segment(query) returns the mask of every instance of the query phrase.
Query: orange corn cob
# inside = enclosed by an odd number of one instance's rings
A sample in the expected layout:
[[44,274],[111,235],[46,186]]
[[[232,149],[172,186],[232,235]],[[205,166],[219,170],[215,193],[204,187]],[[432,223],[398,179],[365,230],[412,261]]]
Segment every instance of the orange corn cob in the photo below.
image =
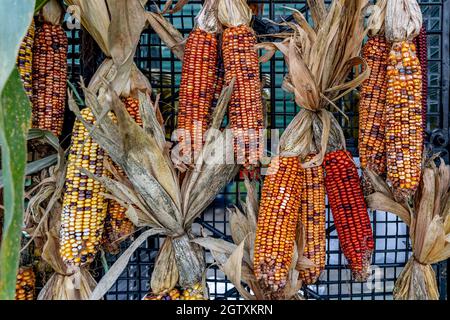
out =
[[302,170],[301,185],[301,203],[299,213],[299,218],[304,227],[306,238],[306,244],[304,250],[304,256],[313,262],[317,267],[300,271],[300,277],[306,286],[316,282],[325,266],[326,246],[326,234],[325,217],[326,216],[324,170],[320,165],[319,167],[306,168]]
[[421,66],[416,54],[416,46],[410,42],[405,42],[394,43],[389,56],[388,77],[387,106],[386,144],[387,152],[387,167],[388,179],[396,190],[396,196],[402,198],[411,196],[416,190],[419,184],[421,172],[423,145],[422,92],[422,77]]
[[212,101],[214,97],[214,87],[216,78],[217,58],[217,42],[216,35],[197,28],[192,31],[187,40],[184,54],[179,95],[178,123],[177,130],[179,130],[178,137],[181,156],[187,157],[192,160],[192,155],[201,150],[204,140],[204,135],[209,126],[210,113]]
[[389,55],[389,50],[388,45],[384,36],[376,36],[369,39],[363,48],[363,57],[366,61],[370,69],[370,77],[363,84],[360,91],[361,99],[359,105],[359,152],[362,169],[369,167],[380,175],[386,173],[386,150],[385,143],[386,112],[387,68],[387,63]]
[[236,80],[229,105],[229,115],[230,125],[235,137],[235,153],[238,160],[243,154],[245,159],[244,165],[256,165],[263,151],[263,144],[260,137],[260,131],[264,129],[263,112],[260,78],[259,61],[257,53],[255,49],[256,41],[256,37],[254,32],[249,26],[243,25],[235,27],[230,27],[225,30],[223,34],[223,43],[222,47],[225,71],[225,79],[227,86],[235,76]]
[[35,273],[31,267],[24,268],[20,267],[18,271],[16,283],[16,295],[15,300],[34,300],[35,296]]
[[326,172],[325,183],[328,198],[341,247],[344,254],[348,262],[354,278],[358,281],[364,281],[367,279],[371,260],[371,256],[374,246],[371,224],[363,194],[357,170],[349,152],[342,150],[327,153],[323,163]]
[[301,195],[301,186],[302,170],[300,162],[297,157],[277,157],[272,160],[263,186],[261,202],[260,206],[254,252],[254,270],[256,278],[267,288],[274,294],[279,294],[281,290],[285,287],[289,269],[291,265],[293,254]]
[[52,131],[56,136],[60,136],[62,131],[66,96],[67,68],[67,52],[68,42],[67,37],[61,25],[54,25],[45,22],[36,32],[33,50],[33,72],[32,76],[33,88],[33,97],[32,101],[33,107],[33,127]]

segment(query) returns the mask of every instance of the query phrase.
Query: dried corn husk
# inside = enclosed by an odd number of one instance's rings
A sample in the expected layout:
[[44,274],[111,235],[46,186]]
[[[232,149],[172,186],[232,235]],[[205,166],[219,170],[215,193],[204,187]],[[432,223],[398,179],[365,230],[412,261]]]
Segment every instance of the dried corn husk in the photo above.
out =
[[[124,171],[129,179],[126,183],[104,177],[94,177],[90,172],[84,172],[103,183],[108,191],[128,210],[126,214],[137,225],[151,228],[138,237],[110,269],[97,286],[90,298],[99,299],[104,295],[122,272],[132,254],[142,242],[151,235],[165,235],[167,243],[159,253],[151,283],[152,290],[156,293],[173,288],[176,278],[182,287],[188,287],[204,280],[203,273],[205,266],[203,251],[198,245],[192,242],[191,226],[195,218],[212,202],[216,195],[238,172],[239,166],[225,161],[233,152],[231,141],[227,141],[224,133],[219,130],[232,90],[233,81],[231,86],[225,88],[213,115],[212,128],[208,134],[203,152],[196,163],[194,170],[188,172],[180,187],[177,174],[169,154],[169,150],[166,144],[164,130],[157,118],[157,106],[150,99],[148,93],[139,92],[140,112],[143,123],[143,128],[136,124],[126,111],[124,105],[111,86],[104,82],[105,91],[100,91],[99,98],[87,88],[83,87],[86,102],[91,108],[96,119],[96,126],[86,123],[80,115],[78,107],[72,97],[69,98],[69,106],[90,131],[92,136],[97,142]],[[104,116],[111,109],[117,117],[117,122],[113,122],[109,117]],[[219,163],[215,162],[218,157],[222,159]]]
[[394,292],[394,299],[401,300],[439,300],[439,294],[435,274],[431,265],[450,258],[450,168],[441,158],[441,164],[437,167],[431,160],[425,165],[420,186],[414,197],[411,205],[406,201],[402,203],[396,202],[392,191],[384,181],[373,172],[369,170],[367,172],[377,192],[367,197],[368,206],[374,210],[385,210],[398,215],[410,228],[410,236],[413,250],[413,254],[403,270],[395,285]]
[[[328,145],[329,133],[338,132],[336,139],[340,139],[343,135],[340,127],[326,107],[330,106],[340,111],[334,102],[359,86],[369,75],[369,71],[364,60],[359,55],[362,43],[367,31],[364,27],[364,10],[369,1],[365,0],[334,0],[327,11],[323,1],[308,1],[314,20],[314,28],[310,26],[301,12],[291,8],[296,23],[287,23],[295,32],[284,41],[276,43],[264,43],[257,47],[267,49],[268,53],[264,56],[264,60],[270,58],[276,50],[282,51],[289,69],[289,73],[286,77],[283,84],[284,89],[294,94],[295,100],[302,109],[292,121],[280,139],[280,156],[298,156],[304,160],[317,146],[318,152],[314,158],[304,164],[304,167],[316,166],[321,164]],[[346,81],[351,70],[357,70],[362,67],[363,71],[352,80]],[[321,122],[322,132],[314,133],[314,125],[317,121]]]
[[385,29],[386,39],[391,42],[398,42],[407,40],[412,41],[420,32],[423,20],[421,11],[417,0],[387,0],[385,23]]
[[[301,224],[299,225],[297,242],[295,247],[293,260],[288,277],[288,283],[281,295],[274,296],[267,292],[261,287],[254,274],[253,268],[254,241],[256,233],[258,206],[258,197],[255,183],[250,182],[246,176],[245,182],[247,193],[246,202],[241,204],[243,211],[236,207],[230,210],[229,209],[231,234],[233,239],[234,244],[224,240],[208,237],[198,238],[193,240],[210,251],[216,263],[244,298],[248,300],[267,300],[290,299],[302,299],[298,292],[301,287],[302,283],[299,277],[299,270],[309,268],[315,266],[313,262],[303,256],[304,240],[304,233]],[[243,288],[241,282],[247,284],[253,293],[252,294]]]
[[43,19],[47,22],[52,24],[53,25],[61,25],[64,16],[62,7],[60,5],[57,0],[50,0],[42,9],[41,11]]

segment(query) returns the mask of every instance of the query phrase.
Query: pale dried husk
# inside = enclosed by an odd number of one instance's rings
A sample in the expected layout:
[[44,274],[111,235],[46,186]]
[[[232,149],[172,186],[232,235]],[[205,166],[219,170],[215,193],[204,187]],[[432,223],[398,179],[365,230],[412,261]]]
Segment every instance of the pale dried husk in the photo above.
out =
[[[269,59],[276,50],[282,51],[290,71],[283,83],[283,89],[293,93],[296,103],[303,108],[289,125],[280,140],[280,154],[286,156],[297,156],[304,160],[315,148],[319,148],[315,157],[302,165],[306,167],[321,165],[328,145],[328,139],[331,135],[332,130],[338,130],[337,139],[343,135],[340,125],[333,129],[333,115],[324,109],[329,105],[340,111],[334,102],[356,88],[368,77],[370,72],[365,61],[359,57],[362,42],[367,32],[364,28],[364,10],[368,2],[367,0],[343,0],[333,2],[327,12],[322,1],[309,1],[310,8],[313,13],[314,27],[310,26],[302,13],[292,8],[295,23],[287,23],[295,32],[282,42],[261,44],[257,47],[269,50],[264,56],[264,60]],[[321,121],[322,134],[314,134],[315,121]],[[354,79],[347,81],[350,71],[363,69]]]
[[372,37],[379,34],[383,35],[385,31],[385,24],[387,0],[378,0],[375,4],[369,7],[368,11],[370,15],[367,22],[368,36]]
[[385,29],[386,39],[390,42],[412,41],[420,32],[422,26],[423,20],[422,14],[417,0],[387,0],[385,23]]
[[[241,204],[244,211],[242,211],[236,207],[229,210],[231,235],[234,243],[231,243],[224,240],[208,237],[196,238],[195,242],[209,250],[214,258],[215,262],[237,289],[241,296],[248,300],[273,300],[302,299],[299,291],[303,283],[299,278],[299,270],[315,267],[314,263],[303,256],[303,251],[305,243],[305,233],[300,222],[297,235],[297,241],[295,245],[293,259],[288,276],[288,281],[286,287],[280,292],[273,294],[266,290],[261,283],[257,280],[253,270],[254,240],[256,235],[257,223],[257,216],[259,208],[256,184],[252,182],[246,176],[245,181],[247,193],[246,202]],[[242,282],[248,285],[252,292],[248,292],[242,285]]]
[[431,265],[450,258],[450,208],[449,204],[450,194],[450,166],[446,165],[441,158],[441,163],[438,168],[431,160],[427,163],[423,171],[422,180],[419,189],[413,197],[413,206],[406,202],[400,203],[395,201],[393,192],[386,183],[369,170],[367,172],[377,192],[367,197],[367,206],[373,210],[389,211],[399,216],[410,228],[410,236],[413,250],[413,254],[396,283],[394,291],[394,298],[404,300],[419,300],[439,299],[435,275]]
[[196,24],[198,28],[209,33],[216,33],[220,31],[221,24],[218,19],[218,6],[219,0],[206,0],[203,5],[202,8],[198,14],[195,19]]
[[[156,263],[157,267],[152,274],[152,289],[157,293],[173,288],[175,281],[183,287],[188,287],[204,282],[204,273],[205,265],[203,251],[199,246],[192,242],[191,225],[222,189],[238,172],[239,166],[229,162],[215,163],[211,161],[221,156],[228,157],[226,151],[233,152],[231,142],[225,140],[224,132],[214,139],[224,116],[232,91],[233,80],[231,86],[225,88],[213,115],[212,128],[216,130],[208,132],[204,149],[193,170],[187,173],[180,187],[178,176],[170,157],[163,128],[158,120],[157,111],[158,107],[151,100],[148,93],[139,92],[140,112],[143,123],[142,128],[133,121],[115,91],[105,81],[98,97],[87,88],[83,87],[86,102],[91,108],[96,120],[94,126],[84,121],[73,98],[69,96],[69,106],[90,132],[94,140],[109,154],[113,161],[123,169],[128,178],[127,182],[114,180],[107,177],[98,177],[86,172],[91,177],[100,181],[118,202],[127,209],[126,213],[135,224],[150,228],[138,237],[132,244],[119,258],[102,279],[89,299],[99,299],[108,291],[126,266],[132,254],[142,242],[150,236],[158,234],[167,236],[167,243],[159,254]],[[110,109],[118,121],[113,121],[107,114]],[[164,266],[167,261],[171,261],[170,266]],[[217,150],[226,150],[222,155]]]
[[246,0],[219,0],[218,9],[218,16],[219,20],[224,26],[229,27],[234,27],[242,25],[250,25],[252,17],[252,10],[248,5]]
[[41,10],[42,16],[45,22],[49,23],[53,25],[61,25],[62,22],[64,17],[64,12],[61,6],[57,0],[49,0]]

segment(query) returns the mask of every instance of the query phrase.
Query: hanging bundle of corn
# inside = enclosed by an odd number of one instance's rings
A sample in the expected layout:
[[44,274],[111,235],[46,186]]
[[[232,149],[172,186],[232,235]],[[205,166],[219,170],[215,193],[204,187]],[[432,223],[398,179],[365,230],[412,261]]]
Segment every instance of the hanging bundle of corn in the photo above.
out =
[[255,33],[249,25],[252,18],[252,12],[245,0],[219,0],[219,21],[228,28],[224,29],[222,49],[225,71],[225,80],[228,85],[234,77],[236,79],[235,88],[230,102],[229,115],[230,126],[233,132],[235,154],[238,162],[247,166],[255,166],[262,155],[263,149],[262,132],[264,128],[263,109],[261,91],[261,83],[258,56],[255,46],[257,42]]
[[388,59],[388,83],[386,113],[387,120],[386,129],[387,173],[388,180],[396,190],[396,197],[401,198],[412,196],[419,185],[421,172],[423,146],[422,70],[413,40],[419,33],[422,23],[422,15],[417,0],[388,0],[386,13],[385,28],[387,40],[393,44]]
[[56,0],[51,0],[42,10],[43,23],[37,28],[34,43],[33,50],[32,69],[33,97],[32,101],[33,107],[33,127],[52,131],[58,138],[61,133],[63,126],[66,94],[67,70],[67,54],[68,40],[61,24],[63,13],[62,9]]
[[217,34],[219,26],[217,19],[217,0],[209,0],[204,4],[202,9],[196,19],[196,26],[187,38],[183,59],[183,63],[179,93],[179,103],[177,133],[180,146],[180,155],[188,165],[193,163],[199,154],[204,143],[204,135],[209,126],[211,114],[211,108],[215,92],[214,88],[217,84],[218,51]]
[[[126,110],[123,103],[111,86],[104,83],[97,96],[91,91],[91,87],[83,89],[87,105],[91,106],[99,126],[94,131],[92,125],[83,120],[88,130],[92,131],[92,136],[129,178],[125,181],[118,181],[105,176],[90,174],[88,175],[102,183],[121,205],[127,208],[127,216],[137,227],[149,227],[129,247],[118,259],[99,283],[93,293],[90,299],[99,299],[106,293],[126,266],[132,254],[149,236],[159,234],[167,236],[156,260],[151,282],[152,293],[157,295],[163,292],[169,292],[178,285],[183,288],[192,288],[199,283],[205,291],[203,296],[207,297],[207,288],[203,276],[205,265],[202,248],[190,241],[194,236],[191,229],[192,223],[213,200],[218,192],[235,176],[239,167],[226,161],[226,150],[232,150],[231,144],[226,141],[224,133],[216,134],[222,122],[233,87],[226,87],[218,105],[214,112],[211,126],[214,130],[208,132],[205,146],[194,169],[187,172],[181,184],[166,145],[164,129],[157,117],[157,106],[151,102],[148,93],[138,91],[143,128],[136,124]],[[109,121],[107,117],[101,118],[102,110],[113,110],[118,122]],[[69,105],[76,114],[78,119],[83,119],[74,100],[70,97]]]
[[20,267],[18,271],[16,285],[16,300],[35,300],[35,293],[36,277],[32,267]]
[[[292,245],[288,242],[280,243],[278,239],[293,239],[291,222],[297,220],[297,212],[301,207],[301,198],[315,198],[317,207],[306,207],[306,214],[301,219],[308,221],[308,217],[315,221],[307,225],[305,231],[307,241],[305,255],[316,263],[315,268],[307,271],[302,276],[306,283],[315,281],[323,265],[323,234],[319,236],[323,229],[323,184],[320,173],[323,169],[312,169],[321,165],[327,149],[329,139],[343,136],[342,130],[332,114],[324,108],[330,105],[336,107],[333,101],[338,99],[355,88],[368,77],[367,67],[354,81],[346,82],[350,71],[365,62],[360,58],[356,58],[359,54],[361,43],[366,33],[363,26],[363,9],[368,1],[333,1],[330,7],[327,11],[322,1],[310,2],[310,8],[314,15],[314,28],[308,24],[305,18],[299,11],[293,10],[294,23],[288,23],[294,33],[283,41],[274,43],[265,43],[258,46],[269,50],[261,60],[265,61],[273,55],[276,50],[280,50],[285,56],[289,72],[283,84],[284,88],[295,94],[295,100],[302,109],[290,124],[280,139],[280,154],[276,161],[292,163],[289,168],[276,173],[274,177],[268,176],[263,187],[262,202],[259,216],[256,243],[260,245],[260,252],[255,255],[254,268],[258,278],[270,291],[276,292],[286,285],[286,271],[293,256]],[[267,242],[268,229],[275,225],[282,227],[277,227],[273,237],[277,236],[277,241]],[[290,223],[283,222],[283,216],[290,216]],[[302,185],[308,186],[302,196]],[[277,199],[271,198],[272,194],[277,195]],[[308,190],[313,184],[317,187]],[[290,210],[297,210],[294,214]]]
[[[309,259],[305,258],[303,252],[306,240],[304,230],[300,223],[293,242],[294,255],[287,271],[286,285],[275,294],[271,291],[267,291],[265,285],[259,281],[253,262],[254,256],[258,254],[255,241],[255,235],[257,231],[257,223],[259,207],[257,189],[257,185],[249,180],[247,176],[244,179],[247,193],[246,202],[241,203],[243,211],[237,208],[229,210],[230,218],[230,225],[233,244],[224,240],[207,237],[194,239],[194,241],[209,250],[220,269],[234,285],[242,297],[249,300],[272,300],[281,299],[298,300],[303,298],[299,293],[302,283],[301,274],[309,269],[316,267]],[[252,294],[242,286],[242,281],[252,290]]]
[[35,33],[35,24],[33,19],[25,37],[22,42],[20,47],[19,52],[17,59],[17,64],[18,68],[26,93],[30,100],[32,99],[32,86],[33,88],[32,79],[32,68],[33,48]]
[[426,117],[428,105],[427,103],[428,89],[428,53],[427,34],[426,27],[427,26],[423,25],[418,36],[414,40],[416,47],[417,55],[421,65],[422,77],[422,105],[423,129],[425,134],[427,120]]
[[394,299],[401,300],[439,300],[439,292],[435,274],[432,265],[450,258],[450,245],[449,241],[450,233],[450,166],[446,165],[443,159],[439,159],[440,165],[435,165],[436,155],[428,160],[424,167],[418,190],[414,195],[411,202],[405,200],[397,201],[394,195],[395,190],[385,182],[383,178],[370,171],[368,173],[377,192],[367,197],[368,206],[374,210],[393,212],[409,226],[413,254],[410,258],[395,284],[394,291]]

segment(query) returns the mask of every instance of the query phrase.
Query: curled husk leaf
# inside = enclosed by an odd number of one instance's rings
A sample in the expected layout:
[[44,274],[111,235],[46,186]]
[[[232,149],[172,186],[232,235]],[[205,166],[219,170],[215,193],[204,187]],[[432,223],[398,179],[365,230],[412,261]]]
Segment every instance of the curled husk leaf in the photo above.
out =
[[196,17],[195,20],[198,28],[209,33],[217,33],[221,25],[218,19],[218,6],[219,0],[206,0],[203,5],[202,8]]
[[368,207],[374,210],[389,211],[399,216],[410,228],[410,235],[413,254],[409,260],[395,284],[394,291],[394,299],[401,300],[439,300],[439,294],[435,274],[431,265],[450,258],[450,190],[450,167],[444,163],[443,159],[439,159],[441,165],[437,166],[431,159],[426,162],[419,189],[413,197],[412,202],[396,202],[394,193],[384,181],[373,172],[369,170],[366,174],[370,177],[376,192],[367,197]]
[[42,12],[42,16],[45,22],[49,23],[53,25],[61,25],[62,21],[64,17],[64,12],[61,6],[58,2],[57,0],[50,0],[50,1],[46,3],[41,12]]
[[[304,160],[313,150],[318,149],[317,155],[302,166],[307,167],[321,165],[333,131],[337,131],[335,139],[340,139],[343,135],[342,130],[330,112],[324,109],[329,106],[343,113],[336,105],[336,101],[356,88],[368,77],[370,72],[364,60],[359,57],[362,42],[367,32],[364,28],[364,10],[368,2],[367,0],[333,1],[328,11],[324,7],[322,1],[308,1],[315,23],[314,29],[300,11],[292,9],[294,21],[286,23],[294,32],[282,42],[262,44],[262,47],[270,49],[263,59],[267,60],[277,50],[281,51],[289,68],[289,72],[283,83],[283,88],[287,91],[293,93],[296,102],[302,109],[292,121],[280,139],[280,154],[284,156],[297,156]],[[353,80],[347,80],[351,71],[359,68],[363,69]],[[321,127],[321,132],[313,132],[317,127]]]

